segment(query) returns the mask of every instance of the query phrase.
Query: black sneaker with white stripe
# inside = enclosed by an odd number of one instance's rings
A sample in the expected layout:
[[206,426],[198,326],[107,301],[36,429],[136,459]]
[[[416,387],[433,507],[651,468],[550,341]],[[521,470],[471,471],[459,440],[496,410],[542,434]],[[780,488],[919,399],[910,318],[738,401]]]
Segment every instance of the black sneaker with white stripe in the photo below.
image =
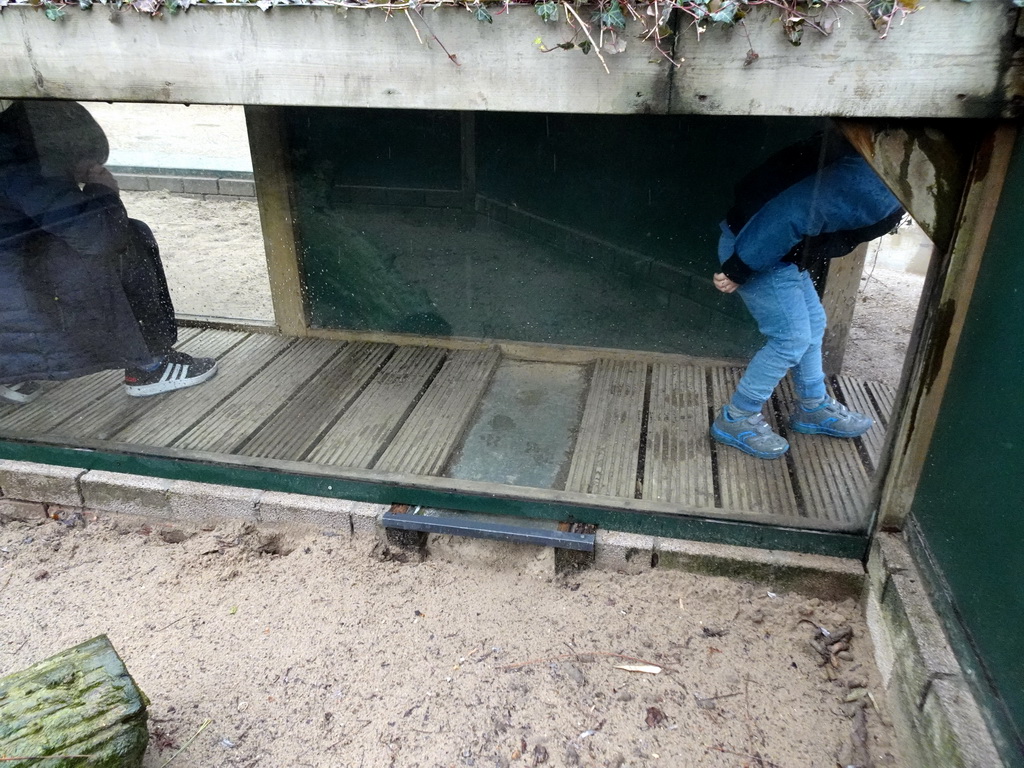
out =
[[136,368],[126,369],[124,383],[127,394],[136,397],[145,397],[201,384],[214,376],[217,371],[216,359],[208,358],[194,358],[187,354],[176,351],[172,351],[166,355],[161,363],[152,371]]

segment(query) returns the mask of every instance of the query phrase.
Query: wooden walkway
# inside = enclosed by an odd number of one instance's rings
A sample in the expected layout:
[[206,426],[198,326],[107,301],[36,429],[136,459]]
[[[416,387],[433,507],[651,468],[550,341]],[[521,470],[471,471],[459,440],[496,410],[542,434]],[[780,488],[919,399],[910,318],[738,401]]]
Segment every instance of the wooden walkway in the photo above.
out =
[[[762,461],[711,443],[707,431],[716,406],[727,399],[741,371],[723,365],[600,359],[589,365],[589,382],[563,488],[537,489],[454,479],[445,476],[502,359],[497,349],[451,351],[442,348],[295,338],[219,330],[183,329],[178,347],[191,354],[218,358],[219,375],[202,386],[149,398],[130,398],[122,391],[119,372],[110,371],[47,386],[44,394],[30,405],[0,405],[0,437],[164,456],[187,457],[256,467],[517,498],[557,501],[648,512],[766,521],[817,529],[855,530],[863,526],[870,481],[881,450],[894,394],[881,385],[841,376],[832,385],[841,399],[876,418],[877,425],[864,438],[852,441],[791,434],[792,451],[783,461]],[[773,423],[785,433],[786,384],[774,402]]]

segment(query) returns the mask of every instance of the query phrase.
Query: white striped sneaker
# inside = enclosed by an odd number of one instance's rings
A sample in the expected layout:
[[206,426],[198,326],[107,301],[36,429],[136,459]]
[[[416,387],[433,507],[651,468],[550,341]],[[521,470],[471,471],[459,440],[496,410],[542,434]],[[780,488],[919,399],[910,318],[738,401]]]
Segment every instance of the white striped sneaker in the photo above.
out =
[[184,353],[173,351],[165,356],[161,364],[152,371],[136,368],[126,369],[124,380],[125,389],[128,395],[136,397],[145,397],[201,384],[214,376],[217,371],[217,362],[211,358],[194,358]]

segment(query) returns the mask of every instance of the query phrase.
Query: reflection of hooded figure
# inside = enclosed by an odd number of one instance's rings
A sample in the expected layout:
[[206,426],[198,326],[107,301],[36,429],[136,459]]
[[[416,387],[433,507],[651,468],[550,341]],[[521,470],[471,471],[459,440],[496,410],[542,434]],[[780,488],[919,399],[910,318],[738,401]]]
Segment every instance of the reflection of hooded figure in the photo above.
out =
[[30,380],[72,378],[104,369],[144,365],[170,350],[177,337],[173,311],[153,237],[144,224],[129,219],[114,187],[89,181],[89,172],[107,160],[108,146],[104,132],[84,107],[73,102],[18,102],[0,113],[0,385]]

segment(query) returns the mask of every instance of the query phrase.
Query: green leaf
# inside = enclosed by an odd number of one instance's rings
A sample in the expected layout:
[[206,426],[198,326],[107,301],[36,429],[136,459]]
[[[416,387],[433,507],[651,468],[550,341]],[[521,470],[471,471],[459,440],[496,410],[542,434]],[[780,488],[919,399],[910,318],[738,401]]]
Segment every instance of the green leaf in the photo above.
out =
[[44,2],[45,14],[47,18],[53,21],[59,20],[66,15],[65,14],[64,9],[52,2]]
[[584,54],[588,54],[592,48],[592,46],[589,40],[584,40],[579,43],[579,47]]
[[723,4],[718,11],[711,13],[710,17],[712,21],[727,24],[731,24],[735,22],[737,13],[739,9],[739,2],[734,1]]
[[618,0],[611,0],[611,4],[607,8],[603,8],[597,15],[598,22],[600,22],[603,29],[626,30],[626,16],[623,15],[623,6],[618,4]]
[[93,3],[92,0],[78,0],[78,4],[81,10],[86,10],[90,9]]
[[558,18],[558,4],[552,0],[544,0],[544,2],[537,3],[535,6],[536,13],[546,22],[555,22]]
[[493,17],[483,4],[477,4],[475,12],[475,17],[479,22],[493,23]]

